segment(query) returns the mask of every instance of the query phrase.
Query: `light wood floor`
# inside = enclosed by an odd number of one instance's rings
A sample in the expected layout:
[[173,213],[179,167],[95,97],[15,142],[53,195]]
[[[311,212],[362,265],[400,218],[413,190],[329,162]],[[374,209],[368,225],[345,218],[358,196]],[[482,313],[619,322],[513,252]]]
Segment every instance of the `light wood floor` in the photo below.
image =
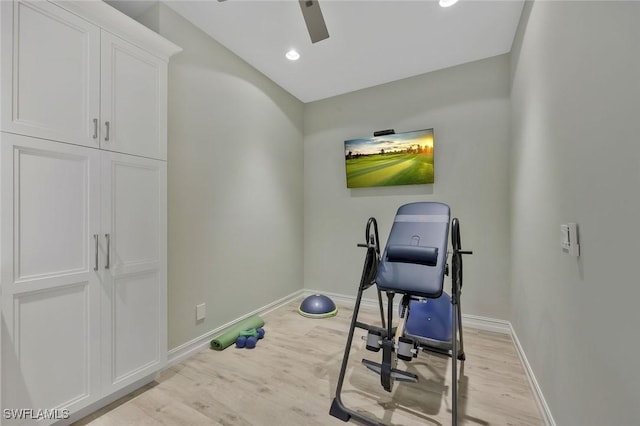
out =
[[[155,382],[79,421],[75,425],[275,425],[341,425],[346,424],[330,416],[328,412],[336,386],[352,309],[339,305],[338,316],[326,319],[310,319],[299,316],[295,301],[264,316],[266,335],[253,350],[229,348],[221,352],[206,349],[189,359],[162,372]],[[460,364],[459,395],[459,423],[467,425],[543,425],[522,366],[509,336],[472,329],[464,329],[466,362]],[[389,425],[450,425],[451,360],[445,356],[423,353],[409,363],[398,366],[419,375],[419,384],[396,383],[392,394],[385,392],[380,385],[380,378],[360,364],[362,357],[380,362],[381,354],[365,351],[360,332],[355,339],[342,395],[345,405],[374,417]],[[379,317],[376,309],[361,308],[360,320],[374,324]]]

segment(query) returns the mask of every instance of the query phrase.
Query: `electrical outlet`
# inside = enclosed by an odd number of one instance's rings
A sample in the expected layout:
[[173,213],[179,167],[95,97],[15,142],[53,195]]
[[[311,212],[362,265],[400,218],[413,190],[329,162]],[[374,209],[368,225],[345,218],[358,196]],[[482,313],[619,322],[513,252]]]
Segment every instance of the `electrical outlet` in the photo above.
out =
[[206,305],[207,304],[204,303],[196,305],[196,321],[200,321],[205,319],[206,315]]

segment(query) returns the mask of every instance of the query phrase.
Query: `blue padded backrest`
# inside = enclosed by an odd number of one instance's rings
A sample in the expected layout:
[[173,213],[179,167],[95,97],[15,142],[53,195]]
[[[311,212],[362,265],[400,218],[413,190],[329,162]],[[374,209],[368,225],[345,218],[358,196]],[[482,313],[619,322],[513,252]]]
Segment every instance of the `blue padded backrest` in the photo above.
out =
[[443,287],[447,250],[450,215],[450,209],[448,205],[436,202],[419,202],[403,205],[398,209],[376,276],[376,284],[382,291],[391,291],[423,297],[432,298],[440,297]]

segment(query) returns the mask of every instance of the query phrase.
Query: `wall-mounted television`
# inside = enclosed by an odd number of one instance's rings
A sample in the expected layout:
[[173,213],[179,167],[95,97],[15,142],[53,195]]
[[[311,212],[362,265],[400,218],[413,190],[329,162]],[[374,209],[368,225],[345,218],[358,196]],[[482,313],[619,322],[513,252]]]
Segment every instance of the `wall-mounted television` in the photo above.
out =
[[434,140],[433,129],[426,129],[366,138],[348,140],[344,141],[347,188],[353,188],[402,185],[434,184]]

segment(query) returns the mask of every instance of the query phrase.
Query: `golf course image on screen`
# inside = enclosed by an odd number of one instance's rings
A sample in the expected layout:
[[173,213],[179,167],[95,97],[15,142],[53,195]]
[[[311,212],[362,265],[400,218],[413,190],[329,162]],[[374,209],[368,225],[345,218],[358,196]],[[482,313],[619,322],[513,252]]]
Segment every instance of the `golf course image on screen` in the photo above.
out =
[[433,129],[427,129],[367,138],[348,140],[344,142],[346,170],[347,188],[353,188],[401,185],[429,184],[434,183],[434,144]]

